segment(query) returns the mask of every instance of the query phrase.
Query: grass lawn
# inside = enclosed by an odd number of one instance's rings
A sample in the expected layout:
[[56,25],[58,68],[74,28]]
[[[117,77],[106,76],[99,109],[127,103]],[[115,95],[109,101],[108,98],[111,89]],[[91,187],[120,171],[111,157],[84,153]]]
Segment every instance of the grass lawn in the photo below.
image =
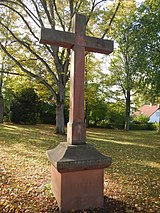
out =
[[[132,131],[128,132],[117,130],[95,129],[87,129],[87,142],[92,144],[101,152],[111,157],[113,161],[112,166],[105,171],[105,188],[104,192],[105,196],[105,205],[103,209],[87,210],[82,212],[104,212],[109,213],[118,212],[133,212],[158,213],[160,208],[160,135],[153,131]],[[45,151],[54,147],[60,142],[66,141],[66,137],[54,134],[54,126],[48,125],[25,126],[9,124],[0,124],[0,159],[1,163],[0,170],[0,212],[28,212],[33,213],[46,212],[58,212],[58,208],[50,188],[50,164],[46,156]]]

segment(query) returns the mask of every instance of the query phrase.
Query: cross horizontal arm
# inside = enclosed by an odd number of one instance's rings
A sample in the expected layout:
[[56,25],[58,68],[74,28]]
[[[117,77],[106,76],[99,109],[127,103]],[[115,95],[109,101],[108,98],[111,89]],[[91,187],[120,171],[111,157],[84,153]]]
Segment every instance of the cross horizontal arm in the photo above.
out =
[[84,36],[78,36],[78,38],[76,34],[70,32],[66,32],[52,29],[44,28],[42,28],[41,31],[40,43],[43,44],[48,44],[54,46],[59,46],[67,48],[72,49],[75,44],[77,44],[81,46],[84,46],[86,51],[90,52],[94,52],[106,54],[111,54],[109,53],[113,52],[113,41],[109,40],[102,39],[88,36],[82,35]]
[[61,31],[55,30],[54,29],[42,28],[41,30],[40,43],[43,44],[48,44],[54,46],[59,46],[71,49],[73,47],[75,39],[75,35],[73,33]]
[[91,52],[101,53],[106,54],[111,54],[109,53],[113,52],[113,48],[114,48],[113,46],[114,42],[110,40],[108,40],[92,37],[86,36],[85,39],[86,43],[85,48],[86,51]]

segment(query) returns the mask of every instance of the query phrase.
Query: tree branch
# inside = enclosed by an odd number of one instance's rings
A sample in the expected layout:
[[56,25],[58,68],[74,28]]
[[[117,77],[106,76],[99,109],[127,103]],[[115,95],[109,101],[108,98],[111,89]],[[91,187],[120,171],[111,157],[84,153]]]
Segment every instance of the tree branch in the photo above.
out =
[[19,2],[21,3],[14,2],[16,1],[4,0],[0,0],[0,2],[9,3],[14,4],[12,5],[16,5],[20,7],[25,10],[25,11],[37,26],[40,27],[39,23],[38,25],[39,20],[38,19],[30,9],[21,1]]
[[91,11],[90,12],[88,18],[87,16],[86,25],[87,25],[91,16],[91,15],[93,12],[95,8],[95,4],[96,6],[95,1],[96,0],[93,0],[92,3]]
[[62,20],[58,11],[57,6],[55,2],[55,0],[53,0],[54,8],[55,6],[55,11],[58,17],[61,24],[61,26],[63,30],[64,31],[65,31],[65,27]]
[[104,38],[108,31],[117,13],[120,6],[121,0],[120,0],[113,15],[110,21],[108,26],[105,30],[103,35],[102,36],[102,40]]
[[63,79],[64,85],[65,85],[69,78],[69,74],[70,72],[68,70],[69,65],[70,61],[69,59],[70,55],[70,49],[67,49],[67,54],[65,62],[63,65],[64,72]]
[[[39,20],[39,21],[41,25],[41,27],[44,27],[44,24],[41,18],[39,10],[34,0],[31,0],[36,10]],[[27,9],[28,9],[28,8],[27,7]]]
[[26,12],[29,16],[34,22],[39,28],[40,26],[38,22],[37,24],[37,20],[39,23],[40,21],[35,15],[26,5],[27,4],[25,4],[21,1],[22,6],[21,6]]
[[16,10],[14,8],[7,5],[3,4],[0,3],[0,5],[4,6],[8,8],[19,15],[26,25],[31,33],[37,41],[38,40],[40,39],[37,37],[36,36],[27,22],[21,14]]
[[98,5],[103,2],[109,1],[107,0],[102,0],[96,3],[96,0],[93,0],[92,3],[92,7],[86,22],[86,26],[88,24],[90,17],[91,19],[91,14],[92,14],[94,10],[97,6]]
[[38,59],[45,65],[49,73],[51,73],[51,74],[53,77],[55,82],[57,83],[57,79],[55,75],[52,71],[51,69],[45,60],[42,58],[34,51],[30,48],[30,45],[24,42],[15,36],[15,34],[6,26],[0,21],[0,24],[10,32],[10,33],[16,40],[17,41],[27,49]]
[[46,0],[41,0],[42,5],[47,16],[49,22],[52,28],[55,28],[55,22],[52,22],[52,19],[49,12],[47,8],[47,5]]
[[70,17],[72,20],[73,14],[73,0],[69,0],[70,10]]
[[[50,9],[51,19],[52,19],[52,25],[51,25],[52,27],[55,28],[55,15],[54,15],[54,7],[53,6],[52,0],[49,0],[49,9]],[[52,26],[53,25],[53,26]]]
[[0,71],[0,73],[4,73],[6,74],[13,75],[24,76],[26,75],[22,74],[12,72],[4,71]]
[[15,62],[18,67],[24,72],[32,77],[36,79],[41,83],[47,87],[45,88],[48,88],[52,93],[56,100],[57,96],[56,93],[53,89],[51,85],[50,85],[43,79],[39,76],[31,72],[24,68],[18,60],[10,54],[7,50],[2,44],[0,41],[0,46],[5,53],[11,60]]
[[122,84],[119,85],[121,86],[125,99],[127,99],[126,92]]

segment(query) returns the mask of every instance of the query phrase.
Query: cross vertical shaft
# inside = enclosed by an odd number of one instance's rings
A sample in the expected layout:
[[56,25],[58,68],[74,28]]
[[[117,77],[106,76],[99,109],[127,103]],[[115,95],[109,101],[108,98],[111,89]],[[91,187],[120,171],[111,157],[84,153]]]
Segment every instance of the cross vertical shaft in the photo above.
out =
[[85,58],[85,43],[84,39],[85,35],[86,17],[81,15],[81,17],[78,15],[74,17],[72,25],[72,32],[75,33],[75,44],[72,50],[71,51],[71,61],[70,82],[70,109],[69,122],[67,128],[67,142],[71,143],[72,144],[82,144],[86,143],[86,134],[84,120],[84,80]]
[[86,16],[79,14],[75,14],[72,20],[72,32],[64,32],[56,30],[44,28],[41,31],[41,36],[40,43],[53,45],[55,46],[59,46],[71,49],[71,60],[70,83],[70,109],[69,122],[67,125],[67,143],[75,145],[82,144],[86,144],[86,133],[84,121],[84,79],[85,57],[85,51],[101,53],[106,54],[110,54],[113,50],[113,41],[87,36],[85,35],[86,27]]

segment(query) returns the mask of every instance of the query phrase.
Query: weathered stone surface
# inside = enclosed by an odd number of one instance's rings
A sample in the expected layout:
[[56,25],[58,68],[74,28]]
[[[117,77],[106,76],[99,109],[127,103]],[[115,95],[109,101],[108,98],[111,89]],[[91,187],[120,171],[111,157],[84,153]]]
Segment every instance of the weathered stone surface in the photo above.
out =
[[[83,144],[87,143],[86,142],[86,131],[85,124],[80,122],[69,122],[67,125],[67,142],[74,145]],[[74,124],[74,128],[73,126]]]
[[63,31],[55,30],[54,29],[42,28],[41,30],[40,43],[45,44],[47,44],[55,46],[59,46],[67,48],[72,48],[75,42],[75,35],[73,33],[67,32],[64,33]]
[[65,35],[63,31],[62,31],[51,29],[46,28],[42,28],[41,33],[40,39],[40,43],[45,44],[47,43],[48,44],[55,46],[59,46],[71,49],[73,48],[74,44],[78,44],[86,48],[84,49],[89,52],[93,52],[106,54],[110,54],[113,50],[113,41],[109,40],[92,37],[84,35],[80,37],[77,41],[75,34],[74,33],[66,32],[65,31]]
[[57,200],[57,201],[59,208],[59,213],[64,212],[64,213],[71,212],[72,209],[76,210],[92,208],[103,207],[104,199],[103,193],[104,183],[104,173],[103,169],[89,170],[84,170],[69,172],[64,172],[62,173],[58,172],[56,168],[52,165],[51,168],[52,186],[52,190]]
[[109,40],[102,39],[98,38],[92,37],[87,36],[85,39],[86,43],[85,50],[91,52],[101,53],[106,54],[111,54],[109,53],[113,52],[113,41]]
[[55,149],[49,150],[47,151],[47,155],[49,160],[54,167],[60,172],[66,172],[80,170],[85,170],[105,168],[111,165],[111,158],[108,157],[102,154],[98,151],[91,145],[87,144],[83,145],[69,145],[68,143],[62,142]]

